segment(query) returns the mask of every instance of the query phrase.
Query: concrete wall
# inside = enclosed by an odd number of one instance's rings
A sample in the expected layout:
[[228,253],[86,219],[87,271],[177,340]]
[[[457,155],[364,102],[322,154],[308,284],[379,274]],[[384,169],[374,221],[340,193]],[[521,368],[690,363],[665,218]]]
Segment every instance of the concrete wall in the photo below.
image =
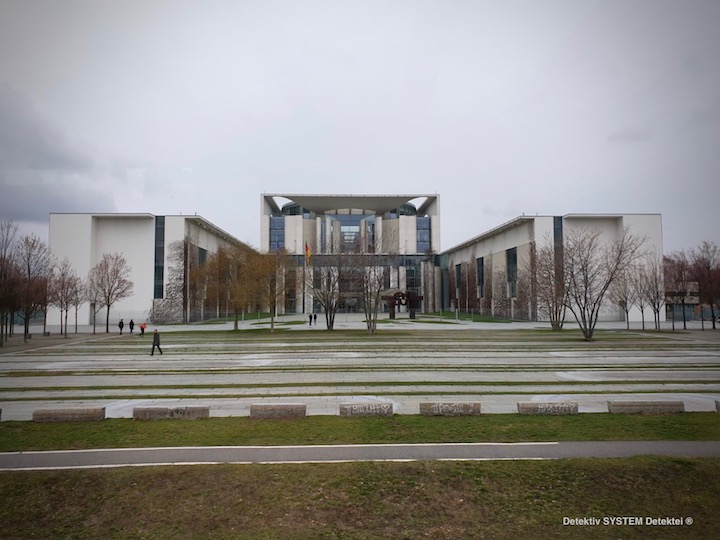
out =
[[[511,221],[445,252],[447,256],[449,274],[453,280],[457,263],[463,265],[463,273],[480,257],[485,257],[486,274],[490,271],[494,278],[506,275],[506,249],[517,248],[518,264],[518,281],[526,277],[530,251],[533,241],[541,244],[554,242],[554,216],[522,216]],[[603,242],[611,242],[617,240],[627,226],[630,233],[639,235],[645,238],[644,250],[662,254],[662,229],[661,216],[657,214],[569,214],[563,217],[563,231],[566,238],[571,230],[579,228],[601,230]],[[624,312],[617,306],[605,301],[599,320],[612,321],[624,321]],[[499,299],[497,295],[505,294],[502,283],[493,278],[493,309]],[[629,313],[629,319],[633,322],[642,320],[640,311],[634,306]],[[465,308],[466,300],[461,293],[459,300],[461,308]],[[450,287],[450,296],[454,296],[461,287]],[[646,312],[646,320],[652,320],[652,312]],[[568,320],[572,320],[572,314],[568,313]],[[665,317],[663,312],[661,320]]]
[[[50,214],[50,250],[60,261],[66,256],[81,278],[85,278],[92,267],[102,260],[104,254],[119,253],[124,256],[131,270],[130,279],[133,283],[133,291],[130,297],[117,302],[110,308],[110,331],[117,331],[117,323],[122,317],[127,325],[131,318],[138,324],[146,319],[152,307],[154,294],[155,238],[156,216],[149,214]],[[165,216],[164,283],[166,287],[171,253],[170,244],[183,240],[187,234],[193,243],[213,254],[221,246],[231,247],[232,242],[202,218],[191,216]],[[91,307],[86,302],[78,312],[78,323],[83,325],[92,323]],[[50,309],[47,322],[52,325],[61,323],[58,309]],[[104,327],[105,310],[101,309],[96,315],[98,327]],[[74,321],[74,312],[68,317]]]
[[[51,214],[49,237],[51,253],[60,261],[66,256],[81,278],[86,278],[91,268],[102,260],[104,254],[120,253],[124,256],[131,270],[131,279],[134,284],[132,296],[114,304],[111,309],[111,325],[115,325],[123,317],[126,323],[133,317],[138,322],[146,316],[149,308],[146,298],[152,298],[154,275],[154,247],[155,217],[149,214],[122,215],[124,214]],[[86,303],[78,310],[78,324],[91,324],[92,316],[90,306]],[[48,321],[51,325],[60,323],[60,314],[58,309],[50,309],[48,315]],[[105,313],[104,309],[97,313],[97,323],[104,325]],[[74,322],[74,312],[70,312],[68,319]]]

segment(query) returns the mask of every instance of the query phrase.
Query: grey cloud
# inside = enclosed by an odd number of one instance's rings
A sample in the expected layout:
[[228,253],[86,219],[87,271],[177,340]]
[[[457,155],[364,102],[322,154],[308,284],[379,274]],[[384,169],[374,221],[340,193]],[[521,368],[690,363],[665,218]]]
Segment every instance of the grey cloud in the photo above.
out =
[[80,211],[114,211],[113,195],[107,192],[107,174],[95,164],[92,154],[77,144],[57,126],[37,113],[29,99],[4,86],[0,91],[0,214],[3,218],[21,221],[46,221],[49,212]]
[[30,101],[7,87],[1,87],[0,92],[0,170],[44,169],[67,170],[65,171],[89,170],[93,165],[92,159],[71,143],[69,139],[60,129],[38,115],[31,105]]
[[707,109],[703,110],[695,110],[689,113],[682,126],[683,128],[693,130],[691,129],[710,128],[720,125],[720,109]]
[[607,136],[607,141],[611,143],[634,143],[647,142],[653,138],[653,134],[651,130],[645,127],[633,126],[628,126],[615,131]]
[[[114,211],[115,207],[111,195],[94,190],[88,190],[79,184],[68,181],[53,182],[45,173],[27,173],[20,175],[3,175],[0,181],[0,217],[16,221],[42,222],[47,221],[49,212],[70,212],[85,211],[106,212]],[[19,176],[23,177],[24,183],[18,183]],[[6,176],[14,177],[9,182]]]

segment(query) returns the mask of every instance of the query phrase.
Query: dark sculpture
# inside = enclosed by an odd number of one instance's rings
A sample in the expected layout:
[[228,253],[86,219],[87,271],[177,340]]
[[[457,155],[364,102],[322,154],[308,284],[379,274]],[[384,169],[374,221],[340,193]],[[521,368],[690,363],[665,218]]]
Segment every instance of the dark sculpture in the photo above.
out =
[[409,310],[410,319],[416,319],[416,310],[420,307],[420,303],[423,299],[423,296],[417,294],[411,291],[399,291],[390,296],[382,297],[388,304],[390,319],[396,319],[396,307],[403,305],[407,305]]

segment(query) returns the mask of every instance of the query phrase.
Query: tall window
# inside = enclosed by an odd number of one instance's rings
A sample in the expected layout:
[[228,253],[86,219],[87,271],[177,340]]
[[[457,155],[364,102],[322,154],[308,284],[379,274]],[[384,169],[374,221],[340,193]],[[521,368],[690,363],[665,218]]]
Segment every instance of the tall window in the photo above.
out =
[[270,217],[270,244],[269,248],[270,252],[276,252],[284,247],[285,234],[284,225],[284,216],[277,217]]
[[517,248],[511,248],[506,251],[506,267],[508,287],[508,293],[509,297],[513,298],[517,297]]
[[417,293],[419,293],[421,288],[421,281],[420,266],[406,266],[406,278],[407,290]]
[[164,255],[165,233],[165,216],[156,216],[155,231],[154,267],[154,299],[162,299],[164,296]]
[[455,267],[455,282],[457,294],[458,296],[460,293],[461,283],[462,277],[461,264],[456,264]]
[[417,253],[426,253],[431,251],[431,224],[430,217],[417,217],[416,221],[417,233]]
[[484,298],[484,286],[485,282],[484,267],[484,259],[485,258],[481,257],[476,260],[476,270],[477,276],[478,298]]

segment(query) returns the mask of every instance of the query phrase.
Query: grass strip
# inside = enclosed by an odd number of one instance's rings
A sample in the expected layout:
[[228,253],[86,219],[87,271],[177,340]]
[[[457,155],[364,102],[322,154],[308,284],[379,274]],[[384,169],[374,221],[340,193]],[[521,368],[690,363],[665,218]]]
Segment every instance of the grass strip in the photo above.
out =
[[[475,462],[356,463],[291,465],[225,465],[136,468],[78,471],[17,472],[0,474],[0,491],[5,499],[0,507],[0,537],[57,539],[80,538],[173,540],[177,538],[307,539],[330,538],[363,539],[507,539],[640,538],[693,539],[720,538],[718,507],[720,496],[720,459],[687,459],[652,457],[637,457],[629,459],[570,459],[553,461]],[[680,517],[684,524],[676,526],[566,526],[563,518],[602,518],[611,516]],[[692,517],[692,525],[685,524],[686,517]]]
[[388,418],[343,418],[336,416],[309,416],[299,420],[252,420],[247,417],[223,417],[191,422],[181,420],[135,421],[128,419],[109,419],[102,422],[45,424],[29,422],[5,421],[0,424],[0,451],[56,450],[73,449],[172,446],[283,445],[401,443],[498,442],[586,440],[720,440],[719,414],[694,412],[674,415],[614,415],[603,413],[562,416],[522,416],[515,414],[493,414],[476,417],[425,417],[417,415],[398,415]]
[[356,381],[292,382],[263,383],[199,384],[156,384],[85,386],[58,386],[36,387],[0,387],[0,392],[22,392],[37,391],[46,392],[112,390],[146,390],[157,389],[161,390],[198,389],[261,389],[266,388],[325,387],[329,388],[340,387],[381,387],[426,386],[430,387],[441,386],[485,387],[504,386],[516,387],[531,386],[584,386],[643,385],[654,384],[679,386],[694,385],[712,385],[720,383],[720,379],[684,380],[656,379],[644,380],[602,380],[568,381],[447,381],[440,380],[432,381]]
[[[326,392],[279,392],[223,394],[181,393],[183,394],[164,393],[146,394],[138,393],[119,395],[108,394],[88,395],[76,395],[68,396],[56,395],[44,397],[19,397],[8,400],[15,402],[34,402],[85,401],[106,401],[146,399],[203,399],[207,400],[228,399],[289,398],[357,397],[358,391],[338,392],[331,388]],[[391,397],[414,396],[445,396],[468,397],[481,400],[483,396],[492,396],[533,395],[538,393],[526,390],[508,391],[492,391],[470,392],[466,390],[460,391],[415,391],[405,392],[388,390],[371,392],[373,396],[378,397],[387,396]],[[560,392],[564,395],[608,395],[606,394],[637,396],[637,391],[609,390],[569,390]],[[692,389],[686,391],[695,394],[717,394],[717,389],[700,390]],[[656,390],[642,390],[641,394],[668,394],[668,389],[658,389]]]
[[285,372],[302,373],[363,372],[394,371],[439,372],[446,371],[455,372],[460,371],[507,372],[584,371],[636,371],[650,372],[658,370],[667,371],[685,371],[699,369],[710,371],[720,371],[720,364],[649,364],[640,361],[638,364],[610,364],[599,366],[595,364],[576,365],[558,364],[513,364],[512,366],[480,364],[441,365],[407,364],[379,365],[325,366],[306,364],[299,366],[290,366],[260,367],[252,366],[232,368],[225,367],[209,368],[169,369],[165,370],[151,369],[112,369],[112,371],[94,369],[85,371],[50,371],[46,370],[30,371],[8,371],[0,373],[0,381],[4,378],[87,376],[100,375],[104,376],[145,375],[172,375],[233,374],[280,373]]

